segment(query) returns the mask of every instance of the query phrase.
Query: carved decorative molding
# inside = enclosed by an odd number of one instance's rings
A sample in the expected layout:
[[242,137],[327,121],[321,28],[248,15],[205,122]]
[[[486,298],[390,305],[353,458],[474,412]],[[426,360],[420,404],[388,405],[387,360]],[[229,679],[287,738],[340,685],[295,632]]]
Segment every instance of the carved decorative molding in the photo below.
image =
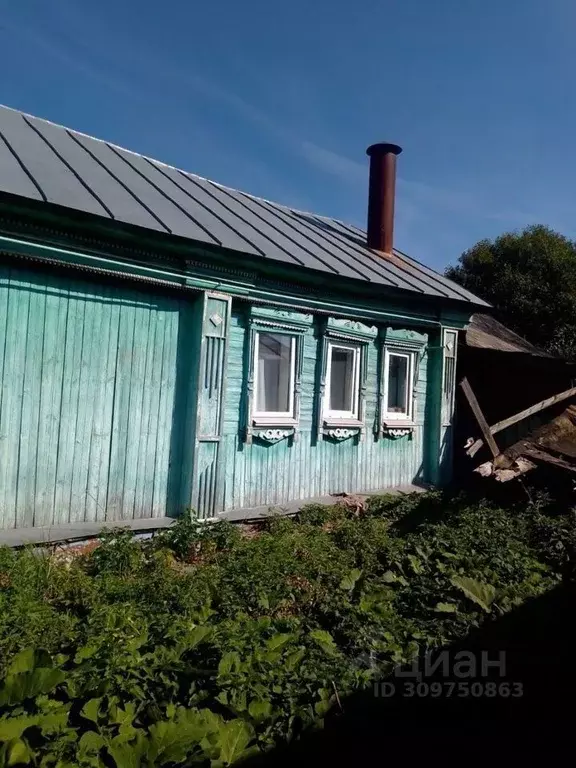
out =
[[295,431],[294,428],[288,429],[271,428],[262,430],[255,429],[253,432],[253,436],[269,444],[273,444],[293,435]]
[[293,332],[304,332],[313,325],[313,316],[309,314],[267,306],[252,305],[249,310],[249,322],[251,326],[270,328],[274,328],[280,330],[289,330]]
[[383,432],[384,436],[393,439],[397,439],[412,434],[412,428],[409,427],[405,428],[384,428]]
[[376,338],[378,331],[375,326],[371,326],[361,322],[344,318],[328,317],[325,322],[324,334],[328,336],[356,341],[368,341]]
[[335,428],[330,428],[325,430],[324,434],[336,441],[342,441],[359,434],[361,430],[358,428],[350,428],[339,427]]

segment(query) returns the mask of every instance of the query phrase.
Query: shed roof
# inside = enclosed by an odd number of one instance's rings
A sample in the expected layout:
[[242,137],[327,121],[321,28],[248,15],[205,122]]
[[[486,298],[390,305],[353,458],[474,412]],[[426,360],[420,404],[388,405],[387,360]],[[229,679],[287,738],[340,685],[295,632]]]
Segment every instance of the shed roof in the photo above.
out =
[[523,353],[537,357],[554,358],[554,356],[535,346],[488,314],[475,313],[465,331],[465,340],[466,346],[471,347],[499,351]]
[[391,257],[384,257],[366,246],[366,235],[362,230],[334,219],[303,212],[237,191],[106,142],[0,105],[0,192],[83,212],[102,218],[136,226],[304,268],[428,296],[488,306],[485,302],[450,280],[399,251]]

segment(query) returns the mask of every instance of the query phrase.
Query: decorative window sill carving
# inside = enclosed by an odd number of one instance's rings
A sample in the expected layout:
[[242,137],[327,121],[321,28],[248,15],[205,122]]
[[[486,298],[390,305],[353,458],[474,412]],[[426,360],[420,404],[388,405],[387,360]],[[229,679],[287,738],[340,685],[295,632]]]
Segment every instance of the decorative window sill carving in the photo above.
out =
[[340,441],[353,437],[358,436],[362,438],[365,426],[363,422],[356,419],[334,419],[327,418],[323,419],[322,434],[323,439],[329,438],[333,440]]
[[392,439],[398,439],[406,436],[410,436],[410,440],[412,438],[413,428],[409,427],[386,427],[386,425],[383,429],[383,436]]
[[354,428],[352,427],[332,427],[324,430],[324,436],[332,439],[339,442],[350,438],[359,435],[362,429],[358,427]]
[[295,427],[290,428],[278,428],[254,429],[252,434],[254,438],[256,438],[268,444],[274,444],[280,442],[280,441],[295,435]]

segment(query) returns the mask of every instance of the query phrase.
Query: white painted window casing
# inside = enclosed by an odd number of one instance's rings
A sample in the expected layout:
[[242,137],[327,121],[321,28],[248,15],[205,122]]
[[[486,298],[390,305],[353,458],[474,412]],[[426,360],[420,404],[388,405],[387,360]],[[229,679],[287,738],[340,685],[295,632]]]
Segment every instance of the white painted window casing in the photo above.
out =
[[328,345],[327,354],[326,385],[323,406],[323,418],[330,420],[346,419],[354,420],[359,418],[359,395],[360,373],[361,345],[330,341]]
[[384,358],[384,421],[392,421],[413,422],[413,407],[414,353],[386,348]]
[[296,347],[296,337],[286,333],[258,331],[255,336],[254,363],[255,367],[254,376],[254,406],[253,417],[258,418],[273,418],[290,419],[294,418],[295,367]]

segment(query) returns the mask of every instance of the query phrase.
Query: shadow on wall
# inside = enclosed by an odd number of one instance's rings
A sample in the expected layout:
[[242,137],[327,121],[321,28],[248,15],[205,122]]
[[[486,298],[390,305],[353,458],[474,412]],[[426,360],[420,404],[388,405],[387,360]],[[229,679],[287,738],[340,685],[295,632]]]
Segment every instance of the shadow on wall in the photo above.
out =
[[[493,750],[494,742],[480,726],[482,720],[501,721],[571,717],[576,671],[573,641],[576,590],[573,584],[558,588],[477,631],[446,650],[451,673],[445,678],[440,670],[431,676],[422,677],[420,690],[416,678],[393,676],[364,692],[342,701],[342,710],[328,717],[324,730],[309,734],[287,748],[276,750],[249,763],[252,768],[261,766],[324,765],[357,765],[359,758],[370,758],[377,765],[398,754],[413,765],[416,757],[432,757],[436,752],[444,758],[447,745],[453,749],[457,740],[464,737],[463,746],[477,754],[483,747]],[[454,656],[463,650],[477,661],[476,675],[463,677],[472,667],[460,668],[454,673]],[[451,727],[449,743],[438,737],[444,725]],[[433,682],[442,687],[442,695],[435,697],[429,691]],[[515,745],[516,758],[523,744],[528,747],[529,734],[525,734],[521,743]],[[482,668],[482,658],[499,664]],[[422,738],[419,733],[427,727],[431,728],[429,737]],[[452,696],[446,695],[453,685]],[[406,739],[402,723],[406,724]]]
[[176,381],[171,435],[168,483],[167,516],[176,517],[191,506],[196,416],[195,410],[196,394],[196,376],[198,372],[200,353],[199,347],[191,342],[198,334],[195,324],[202,323],[202,303],[198,297],[195,303],[183,300],[180,305],[177,345],[176,370]]

